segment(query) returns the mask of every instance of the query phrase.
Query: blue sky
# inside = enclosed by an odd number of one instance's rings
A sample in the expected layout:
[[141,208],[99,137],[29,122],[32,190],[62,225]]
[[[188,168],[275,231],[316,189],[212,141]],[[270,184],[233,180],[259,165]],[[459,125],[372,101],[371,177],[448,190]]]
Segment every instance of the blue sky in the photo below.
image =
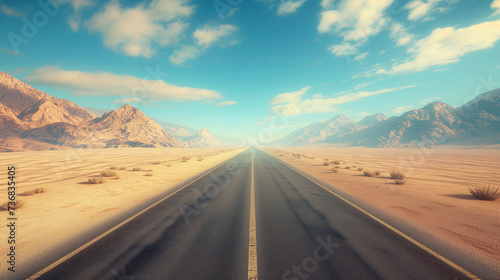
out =
[[154,1],[124,1],[70,0],[12,1],[0,0],[0,69],[54,96],[71,100],[81,106],[114,109],[126,103],[132,104],[151,117],[199,129],[206,127],[213,133],[246,140],[258,138],[262,140],[276,138],[306,124],[344,114],[355,120],[379,112],[392,116],[437,100],[458,106],[487,90],[500,87],[500,0],[419,0],[415,1],[371,0],[227,0],[205,1],[172,0]]

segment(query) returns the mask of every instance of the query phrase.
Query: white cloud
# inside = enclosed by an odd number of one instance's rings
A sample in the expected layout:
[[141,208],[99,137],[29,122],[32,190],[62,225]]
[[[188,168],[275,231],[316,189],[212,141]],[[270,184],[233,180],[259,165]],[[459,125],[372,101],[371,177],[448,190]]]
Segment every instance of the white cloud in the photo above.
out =
[[378,34],[386,23],[386,19],[384,12],[391,4],[394,0],[380,0],[376,1],[368,0],[343,0],[338,6],[338,10],[331,10],[323,11],[320,15],[320,22],[318,26],[318,31],[321,33],[334,33],[341,36],[346,40],[351,40],[358,41],[366,39],[370,36]]
[[236,101],[224,101],[219,103],[218,102],[215,106],[215,107],[219,107],[233,105],[238,104],[238,102]]
[[365,59],[369,54],[369,52],[364,52],[366,53],[363,53],[359,55],[358,55],[352,60],[356,61]]
[[300,101],[302,96],[306,94],[309,90],[312,87],[308,86],[310,87],[305,87],[300,90],[292,92],[280,94],[275,97],[271,99],[270,103],[271,105],[287,103],[296,103]]
[[277,14],[280,15],[286,15],[296,13],[296,11],[307,1],[305,0],[285,0],[281,2],[278,8]]
[[392,22],[391,24],[389,36],[392,39],[396,42],[396,46],[403,46],[407,45],[414,40],[414,35],[410,34],[402,24],[396,22]]
[[493,0],[492,5],[491,3],[491,8],[495,10],[493,14],[492,15],[492,16],[499,15],[500,13],[500,0]]
[[500,39],[500,21],[486,22],[463,28],[457,29],[453,27],[441,28],[434,29],[431,34],[425,38],[418,41],[407,51],[414,55],[410,61],[392,66],[391,70],[379,69],[376,74],[391,74],[421,71],[433,66],[442,65],[458,62],[461,57],[471,52],[490,48],[494,47],[496,42]]
[[131,8],[122,8],[117,0],[112,0],[99,12],[93,15],[85,24],[89,31],[100,33],[105,46],[129,56],[142,56],[148,58],[155,54],[157,47],[164,47],[176,43],[187,27],[187,23],[183,21],[194,12],[194,7],[188,5],[188,0],[154,0],[147,5],[143,3]]
[[194,39],[196,44],[203,47],[209,47],[213,44],[221,40],[238,31],[239,28],[233,25],[227,24],[222,25],[212,26],[206,25],[202,27],[197,29],[193,34]]
[[69,16],[68,17],[68,23],[73,31],[78,31],[80,27],[81,23],[81,20],[79,14],[80,10],[87,8],[88,8],[95,5],[94,0],[69,0],[69,3],[72,7],[74,12],[75,13]]
[[127,75],[122,75],[106,72],[92,72],[72,71],[64,70],[56,66],[46,66],[37,69],[28,74],[24,79],[27,82],[39,85],[48,86],[69,92],[73,95],[78,96],[116,96],[122,98],[139,98],[140,100],[161,101],[198,101],[216,99],[222,99],[221,94],[212,90],[185,87],[169,84],[162,80],[156,80],[142,79]]
[[20,17],[24,16],[24,13],[17,11],[15,8],[9,7],[6,5],[4,4],[0,6],[0,10],[5,14],[8,16]]
[[335,0],[321,0],[320,6],[324,9],[326,10],[331,9],[333,8]]
[[410,110],[416,107],[412,106],[399,106],[401,107],[397,107],[391,110],[391,113],[395,114],[399,114],[398,115]]
[[416,85],[412,85],[403,87],[384,89],[373,91],[362,91],[351,93],[336,97],[328,98],[318,98],[299,100],[293,99],[293,103],[291,103],[273,106],[270,110],[270,114],[287,115],[295,115],[322,112],[332,112],[336,110],[335,106],[356,101],[361,99],[380,94],[416,87]]
[[188,60],[194,59],[198,57],[201,53],[201,50],[194,46],[181,46],[180,49],[175,50],[174,53],[169,58],[171,62],[172,63],[176,65],[181,65],[187,61]]
[[408,20],[416,21],[423,20],[423,21],[432,20],[431,14],[438,12],[439,13],[443,13],[449,11],[449,5],[458,2],[458,0],[414,0],[405,5],[405,9],[409,10]]
[[344,42],[341,44],[336,44],[329,47],[328,50],[329,51],[336,56],[342,56],[353,55],[357,53],[358,51],[358,46],[355,45],[350,43]]
[[114,104],[122,104],[139,103],[143,101],[139,98],[120,98],[113,101]]

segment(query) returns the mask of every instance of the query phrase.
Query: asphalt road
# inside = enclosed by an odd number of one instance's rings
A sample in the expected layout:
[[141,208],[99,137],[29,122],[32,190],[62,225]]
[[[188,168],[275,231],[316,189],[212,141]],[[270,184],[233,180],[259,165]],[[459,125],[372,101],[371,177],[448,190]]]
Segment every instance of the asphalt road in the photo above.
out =
[[254,181],[258,279],[471,279],[464,274],[329,192],[262,151],[253,148],[247,150],[212,172],[180,190],[56,266],[40,275],[37,279],[248,279],[252,176]]

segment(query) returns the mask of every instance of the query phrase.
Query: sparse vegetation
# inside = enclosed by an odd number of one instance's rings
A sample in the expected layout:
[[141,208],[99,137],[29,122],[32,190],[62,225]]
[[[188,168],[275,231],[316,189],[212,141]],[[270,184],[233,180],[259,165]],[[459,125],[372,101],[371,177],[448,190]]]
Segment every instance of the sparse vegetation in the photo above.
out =
[[356,165],[352,165],[352,168],[356,168]]
[[403,180],[407,177],[406,176],[405,172],[401,169],[396,169],[392,171],[391,170],[390,177],[391,175],[391,179],[399,180]]
[[126,167],[121,167],[120,170],[126,170]]
[[358,167],[358,171],[363,171],[363,167]]
[[406,180],[402,179],[400,180],[394,180],[395,183],[401,185],[405,184],[406,182]]
[[23,207],[25,203],[23,200],[16,200],[15,203],[15,205],[10,205],[9,207],[9,202],[6,202],[0,205],[0,211],[6,211],[10,208],[15,210],[19,209]]
[[38,187],[40,188],[36,188],[22,193],[22,195],[26,196],[30,196],[38,193],[42,193],[46,191],[46,188]]
[[205,158],[202,157],[198,158],[198,161],[203,161],[204,159]]
[[340,169],[340,166],[335,166],[336,169]]
[[334,160],[333,163],[333,164],[337,165],[340,165],[341,162],[338,160]]
[[111,170],[115,170],[118,168],[116,166],[112,166],[108,168]]
[[328,158],[324,158],[324,161],[329,161],[329,159]]
[[95,176],[97,177],[92,177],[88,179],[88,183],[91,184],[101,184],[106,182],[105,178],[100,176]]
[[374,171],[375,175],[377,175],[377,176],[381,174],[381,171]]
[[497,186],[492,186],[489,182],[488,184],[480,185],[469,185],[469,191],[472,195],[478,199],[483,200],[493,201],[499,198],[500,198],[500,188]]
[[152,164],[157,165],[158,165],[162,163],[161,161],[156,161]]
[[117,180],[121,178],[119,175],[117,175],[113,178]]
[[136,171],[142,171],[142,168],[138,167],[135,167],[131,170]]
[[117,175],[117,173],[112,171],[103,171],[100,173],[102,177],[113,177]]
[[351,166],[345,166],[345,169],[351,169]]
[[149,169],[145,170],[142,171],[146,172],[153,172],[153,170],[152,169]]
[[171,167],[171,165],[169,164],[164,165],[167,167]]
[[374,175],[374,173],[372,171],[366,170],[364,171],[363,172],[364,176],[371,177],[375,176]]
[[190,157],[182,157],[182,162],[186,162],[190,160]]
[[324,166],[328,166],[331,164],[327,161],[326,161],[324,162],[323,163]]
[[146,173],[145,176],[151,177],[152,175],[153,177],[153,173]]
[[332,172],[336,173],[340,172],[337,170],[337,167],[333,167],[335,168],[332,168]]

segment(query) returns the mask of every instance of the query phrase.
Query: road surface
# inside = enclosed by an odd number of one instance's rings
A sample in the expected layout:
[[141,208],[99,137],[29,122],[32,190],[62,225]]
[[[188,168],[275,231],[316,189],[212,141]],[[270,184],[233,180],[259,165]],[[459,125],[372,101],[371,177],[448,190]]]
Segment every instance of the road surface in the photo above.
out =
[[118,227],[36,274],[30,279],[262,279],[470,279],[475,277],[449,263],[404,237],[266,153],[255,148],[251,148],[192,183],[180,189]]

